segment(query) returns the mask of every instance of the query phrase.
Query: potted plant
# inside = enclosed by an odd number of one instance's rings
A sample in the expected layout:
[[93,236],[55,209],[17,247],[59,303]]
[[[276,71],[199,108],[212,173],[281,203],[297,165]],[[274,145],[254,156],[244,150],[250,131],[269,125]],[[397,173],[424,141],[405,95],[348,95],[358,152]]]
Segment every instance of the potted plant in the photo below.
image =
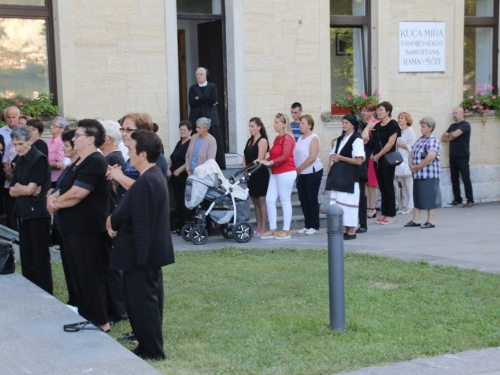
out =
[[491,85],[485,85],[479,84],[476,91],[472,93],[465,90],[463,94],[463,101],[461,105],[465,113],[476,113],[482,116],[481,122],[484,124],[487,120],[486,116],[490,111],[495,110],[497,118],[500,118],[500,97],[498,94],[498,89],[496,89]]
[[22,102],[18,102],[20,109],[22,113],[41,120],[45,120],[49,118],[60,114],[59,108],[53,104],[53,94],[41,94],[35,99]]
[[350,93],[336,95],[335,99],[332,103],[332,114],[345,114],[352,113],[360,117],[362,108],[364,107],[366,103],[371,102],[378,104],[380,96],[380,94],[377,89],[373,94],[368,95],[363,91],[360,93],[353,89]]

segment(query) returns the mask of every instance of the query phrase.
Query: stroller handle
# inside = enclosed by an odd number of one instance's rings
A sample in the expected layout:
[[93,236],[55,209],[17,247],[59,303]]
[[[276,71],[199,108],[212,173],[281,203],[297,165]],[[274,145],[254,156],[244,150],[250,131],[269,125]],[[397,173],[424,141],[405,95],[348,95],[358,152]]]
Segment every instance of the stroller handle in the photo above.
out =
[[[232,175],[230,176],[228,180],[233,183],[235,182],[235,178],[239,175],[246,171],[252,167],[253,167],[256,165],[253,163],[251,163],[249,164],[243,168],[237,171]],[[252,171],[248,173],[247,178],[248,178],[254,173],[259,170],[262,166],[262,164],[257,164],[257,167],[255,167]]]

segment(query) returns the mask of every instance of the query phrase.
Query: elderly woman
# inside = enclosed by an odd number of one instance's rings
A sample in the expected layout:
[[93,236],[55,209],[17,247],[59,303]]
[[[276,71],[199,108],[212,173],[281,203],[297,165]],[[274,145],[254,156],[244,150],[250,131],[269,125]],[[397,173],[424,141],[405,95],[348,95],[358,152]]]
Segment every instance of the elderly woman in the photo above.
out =
[[31,128],[32,136],[31,141],[32,145],[45,155],[48,158],[49,153],[47,144],[40,137],[43,132],[44,128],[43,124],[40,120],[36,119],[31,119],[26,122],[26,125]]
[[186,166],[186,154],[191,141],[192,123],[189,121],[181,121],[179,127],[180,139],[170,157],[170,167],[171,175],[169,181],[172,188],[175,204],[177,208],[178,218],[175,229],[174,228],[175,233],[180,234],[180,230],[189,218],[189,210],[185,207],[184,198],[187,177]]
[[413,208],[413,182],[412,173],[410,169],[408,160],[412,147],[415,142],[416,138],[415,132],[411,126],[413,122],[411,115],[407,112],[402,112],[398,114],[398,123],[400,126],[402,135],[397,140],[396,145],[404,160],[402,164],[397,166],[395,172],[396,178],[401,185],[403,194],[403,201],[400,206],[402,208],[396,213],[401,214],[410,214]]
[[49,232],[50,228],[50,216],[46,207],[46,196],[51,186],[50,179],[50,168],[46,156],[30,144],[32,136],[30,128],[20,124],[11,133],[11,141],[18,155],[13,178],[9,192],[12,197],[17,198],[14,215],[19,218],[19,230],[21,265],[23,275],[29,280],[52,295],[53,289],[49,248],[50,240]]
[[[275,130],[278,134],[274,141],[268,158],[254,161],[271,167],[271,174],[266,197],[266,201],[270,230],[261,235],[260,239],[273,239],[282,240],[291,238],[290,231],[290,226],[292,217],[291,194],[297,174],[295,163],[293,157],[295,142],[291,128],[290,121],[287,115],[279,113],[275,116],[273,125]],[[283,230],[277,233],[277,212],[276,203],[279,196],[283,212]]]
[[161,141],[153,131],[139,130],[131,134],[129,142],[129,153],[131,165],[139,171],[140,175],[109,219],[110,225],[108,229],[109,235],[115,238],[111,257],[110,267],[115,270],[123,270],[124,295],[130,322],[139,344],[132,352],[144,359],[165,359],[163,347],[162,324],[164,299],[162,266],[174,263],[174,253],[170,231],[168,190],[162,172],[155,164],[161,152]]
[[[139,176],[140,174],[138,170],[131,165],[130,159],[129,158],[122,169],[119,165],[108,166],[107,178],[117,183],[117,188],[116,205],[118,205],[120,200],[122,199],[126,192]],[[153,131],[153,122],[151,118],[148,114],[132,113],[124,116],[121,120],[122,127],[120,129],[122,140],[127,149],[129,146],[131,134],[137,130],[142,130]],[[160,153],[156,161],[156,165],[160,168],[166,181],[168,174],[168,165],[164,155]]]
[[[270,177],[268,168],[260,167],[247,182],[249,193],[255,208],[256,224],[256,229],[254,232],[254,236],[260,237],[267,229],[267,215],[266,196]],[[248,140],[244,151],[243,166],[253,163],[256,160],[261,160],[265,159],[266,154],[269,150],[269,146],[266,129],[263,123],[259,117],[252,117],[249,122],[249,131],[251,136]]]
[[196,134],[192,137],[187,150],[185,160],[186,171],[188,175],[192,175],[195,168],[210,159],[215,159],[217,152],[217,148],[218,148],[216,140],[213,136],[208,133],[211,126],[211,120],[203,116],[196,121]]
[[217,108],[218,103],[217,88],[215,84],[207,81],[209,77],[208,69],[200,67],[196,70],[196,75],[197,83],[189,88],[189,98],[190,112],[189,119],[192,124],[196,124],[199,118],[205,117],[211,120],[211,126],[209,127],[209,131],[216,141],[217,147],[217,153],[215,159],[221,170],[226,168],[225,151]]
[[[415,143],[409,156],[409,165],[414,177],[413,186],[413,196],[414,204],[413,219],[404,226],[407,227],[419,227],[423,229],[435,228],[435,209],[441,206],[441,195],[439,186],[440,180],[440,153],[441,145],[433,133],[436,123],[433,118],[427,116],[420,120],[420,128],[422,135]],[[421,210],[427,210],[427,221],[421,225]]]
[[359,178],[359,169],[365,158],[364,143],[361,137],[358,133],[359,124],[357,119],[354,115],[350,114],[343,117],[342,121],[343,135],[337,138],[331,151],[329,160],[331,164],[329,174],[327,180],[326,189],[331,191],[330,204],[337,204],[341,206],[344,213],[343,217],[345,230],[344,235],[344,240],[352,240],[356,239],[356,235],[355,231],[358,223],[358,214],[360,193],[358,180]]
[[48,159],[52,170],[51,179],[53,188],[56,182],[61,174],[65,166],[63,162],[64,154],[62,150],[63,142],[61,136],[65,129],[67,129],[69,125],[68,121],[62,117],[58,116],[52,120],[50,130],[52,137],[47,140],[47,144],[49,152],[49,156]]
[[293,154],[297,173],[297,189],[300,202],[305,221],[305,227],[297,232],[299,234],[313,235],[318,233],[320,224],[318,195],[323,173],[323,166],[318,156],[320,149],[320,141],[318,136],[313,132],[314,126],[314,121],[311,115],[299,115],[301,136],[299,137]]
[[[52,214],[59,213],[63,245],[67,251],[68,269],[75,287],[78,311],[80,315],[107,333],[110,328],[107,317],[106,294],[104,279],[104,275],[109,265],[109,255],[106,243],[106,223],[111,185],[106,176],[108,164],[104,156],[97,149],[104,143],[105,133],[103,126],[97,120],[85,119],[78,122],[76,131],[73,139],[74,149],[78,154],[78,160],[68,167],[68,171],[61,183],[61,189],[48,197],[47,207]],[[81,329],[89,322],[84,322],[83,326],[79,324],[65,325],[65,330],[72,331]]]
[[365,131],[372,132],[374,147],[371,158],[374,162],[377,179],[381,194],[381,217],[375,222],[384,225],[392,223],[396,215],[396,205],[394,184],[395,166],[390,166],[385,163],[384,155],[390,152],[396,151],[396,141],[398,136],[400,136],[400,128],[397,122],[391,118],[393,107],[389,102],[382,102],[377,105],[377,115],[379,122],[375,124],[368,124]]

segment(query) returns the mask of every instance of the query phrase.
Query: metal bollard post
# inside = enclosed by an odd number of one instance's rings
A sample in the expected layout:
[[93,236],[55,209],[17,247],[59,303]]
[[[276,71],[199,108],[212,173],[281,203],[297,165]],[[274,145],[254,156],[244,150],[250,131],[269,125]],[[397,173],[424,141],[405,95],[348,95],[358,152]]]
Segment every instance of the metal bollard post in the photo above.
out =
[[344,260],[343,237],[344,228],[343,223],[343,209],[338,205],[334,204],[329,206],[327,210],[328,255],[329,275],[329,293],[330,315],[330,326],[331,330],[339,331],[345,328],[345,293],[344,270]]

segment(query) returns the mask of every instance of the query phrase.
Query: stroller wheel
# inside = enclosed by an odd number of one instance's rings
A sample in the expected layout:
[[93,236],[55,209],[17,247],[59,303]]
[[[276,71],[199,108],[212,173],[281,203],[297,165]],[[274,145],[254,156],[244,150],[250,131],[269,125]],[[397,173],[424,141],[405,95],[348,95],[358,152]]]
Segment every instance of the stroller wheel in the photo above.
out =
[[233,235],[232,226],[231,228],[228,224],[224,224],[220,229],[220,232],[223,237],[227,239],[233,239],[234,236]]
[[238,222],[233,228],[232,230],[234,239],[238,242],[241,243],[245,243],[249,241],[253,236],[253,230],[251,226],[246,222]]
[[187,241],[191,241],[190,233],[192,228],[193,228],[194,224],[190,223],[191,224],[186,224],[182,227],[181,231],[181,235],[184,240]]
[[194,226],[193,226],[190,233],[190,237],[192,242],[197,245],[201,245],[207,242],[208,238],[208,232],[207,230],[204,226],[196,225]]

